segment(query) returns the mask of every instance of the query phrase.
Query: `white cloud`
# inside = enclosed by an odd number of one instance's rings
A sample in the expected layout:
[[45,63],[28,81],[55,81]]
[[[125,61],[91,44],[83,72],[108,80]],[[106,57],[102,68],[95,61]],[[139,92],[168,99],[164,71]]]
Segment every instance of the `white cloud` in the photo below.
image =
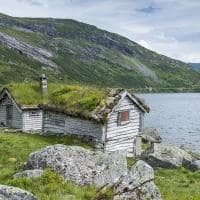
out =
[[152,48],[148,42],[144,40],[141,40],[137,42],[142,46],[151,50],[152,50]]
[[71,18],[91,24],[92,24],[104,29],[121,34],[137,42],[146,47],[154,50],[158,52],[174,58],[183,60],[187,62],[200,62],[200,22],[200,1],[198,0],[139,0],[100,0],[56,0],[52,1],[46,0],[0,0],[0,11],[11,15],[18,16],[41,17],[48,17]]

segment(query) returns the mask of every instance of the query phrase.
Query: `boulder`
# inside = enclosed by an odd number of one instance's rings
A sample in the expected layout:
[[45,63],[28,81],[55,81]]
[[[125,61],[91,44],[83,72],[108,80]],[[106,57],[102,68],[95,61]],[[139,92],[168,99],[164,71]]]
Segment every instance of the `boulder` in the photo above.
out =
[[16,173],[13,177],[14,179],[24,177],[30,178],[35,177],[41,177],[43,175],[44,171],[39,169],[35,169],[33,170],[27,170],[22,172]]
[[147,128],[143,130],[141,134],[142,138],[142,139],[144,142],[157,143],[161,143],[162,139],[157,129],[155,128]]
[[16,187],[6,186],[4,185],[0,185],[0,199],[3,200],[37,200],[31,193]]
[[139,184],[143,184],[145,182],[152,180],[154,180],[154,171],[152,167],[145,162],[141,160],[138,160],[136,164],[131,167],[130,172],[133,179]]
[[62,145],[56,144],[58,145],[49,146],[40,150],[30,154],[28,159],[24,167],[25,170],[36,169],[43,169],[49,167],[62,176],[66,180],[74,182],[80,185],[85,185],[94,184],[101,187],[107,184],[112,184],[118,180],[122,176],[127,175],[127,167],[126,154],[116,151],[117,152],[108,153],[96,152],[85,149],[81,147],[75,146],[70,146]]
[[130,188],[124,188],[124,191],[121,191],[121,193],[115,194],[113,200],[162,200],[162,198],[160,194],[160,192],[156,185],[152,182],[148,182],[144,184],[130,190],[128,189]]
[[121,177],[121,179],[116,183],[112,186],[114,195],[114,200],[131,200],[135,199],[140,200],[148,200],[146,199],[153,200],[162,200],[159,189],[157,187],[154,183],[154,173],[153,168],[143,161],[138,161],[131,169],[129,173],[125,176]]
[[151,147],[153,148],[149,149],[142,154],[142,158],[153,167],[172,168],[176,168],[182,166],[188,166],[192,161],[192,156],[184,150],[175,146],[171,145],[161,144],[156,144],[156,143]]
[[200,160],[197,160],[193,161],[189,166],[188,164],[188,169],[193,170],[193,171],[200,170]]

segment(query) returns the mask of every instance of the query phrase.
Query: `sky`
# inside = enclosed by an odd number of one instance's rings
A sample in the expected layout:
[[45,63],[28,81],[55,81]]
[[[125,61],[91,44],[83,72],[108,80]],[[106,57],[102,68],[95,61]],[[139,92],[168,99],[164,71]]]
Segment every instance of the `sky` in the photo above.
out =
[[20,17],[43,17],[64,18],[68,18],[91,24],[103,29],[123,35],[147,48],[170,57],[188,62],[200,62],[200,0],[0,0],[0,12],[8,15]]

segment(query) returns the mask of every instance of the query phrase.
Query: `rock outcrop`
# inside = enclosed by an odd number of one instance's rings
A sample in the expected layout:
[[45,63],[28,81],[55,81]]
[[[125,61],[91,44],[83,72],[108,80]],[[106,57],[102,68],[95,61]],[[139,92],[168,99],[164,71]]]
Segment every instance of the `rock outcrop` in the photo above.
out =
[[0,31],[0,43],[5,44],[5,45],[18,51],[18,52],[28,56],[44,64],[50,68],[56,70],[57,70],[58,67],[57,64],[50,60],[52,57],[53,59],[53,54],[45,49],[39,48],[35,46],[33,46],[29,44],[18,40],[13,37],[10,36],[4,33],[1,33]]
[[157,129],[155,128],[147,128],[143,130],[141,136],[142,136],[142,140],[146,142],[161,143],[162,139]]
[[36,170],[27,170],[22,172],[16,173],[13,177],[14,179],[22,177],[32,178],[33,177],[41,177],[43,175],[44,171],[39,169],[34,169]]
[[37,200],[31,193],[16,187],[7,186],[3,185],[0,185],[0,200]]
[[62,176],[66,180],[71,181],[77,184],[82,185],[88,185],[95,184],[99,189],[101,187],[100,192],[108,188],[112,188],[114,195],[114,200],[133,200],[131,199],[144,200],[148,199],[151,200],[162,200],[159,190],[154,183],[154,173],[153,168],[143,161],[139,161],[129,170],[127,166],[126,154],[122,152],[115,152],[109,153],[95,152],[85,149],[81,147],[60,145],[49,146],[33,153],[29,155],[29,157],[23,169],[43,169],[49,167]]
[[43,169],[49,167],[62,176],[66,180],[72,181],[80,185],[85,185],[94,184],[101,187],[107,184],[112,184],[118,180],[121,176],[125,176],[127,173],[127,163],[125,154],[119,152],[105,153],[99,152],[95,152],[85,149],[81,147],[60,145],[59,144],[44,148],[40,150],[29,155],[27,162],[24,167],[25,170],[36,169]]
[[[114,195],[113,200],[134,200],[132,199],[139,200],[148,200],[146,199],[153,200],[160,200],[162,199],[159,190],[154,183],[154,173],[153,168],[143,161],[138,161],[131,169],[127,175],[120,178],[120,180],[112,186],[112,188]],[[104,188],[103,187],[102,191],[106,189]]]
[[200,160],[194,160],[192,163],[187,166],[187,168],[193,171],[200,170]]
[[172,168],[176,168],[181,166],[185,166],[186,167],[191,164],[191,163],[193,159],[191,155],[182,149],[172,145],[161,144],[157,144],[155,143],[151,149],[149,149],[143,153],[142,158],[153,167]]

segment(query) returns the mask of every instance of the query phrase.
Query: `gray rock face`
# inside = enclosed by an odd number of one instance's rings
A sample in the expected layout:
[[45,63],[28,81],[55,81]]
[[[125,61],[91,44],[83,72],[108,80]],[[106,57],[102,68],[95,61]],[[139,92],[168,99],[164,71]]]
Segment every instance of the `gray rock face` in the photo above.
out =
[[0,185],[0,200],[37,200],[31,193],[24,190],[20,189],[16,187],[6,186],[4,185]]
[[13,177],[14,179],[22,177],[28,177],[26,178],[37,177],[41,177],[43,175],[44,171],[39,169],[34,169],[36,170],[27,170],[22,172],[16,173]]
[[48,52],[47,50],[32,46],[31,45],[24,42],[18,40],[13,37],[10,36],[3,33],[0,33],[0,43],[2,43],[6,45],[11,48],[13,48],[26,55],[46,65],[55,70],[57,70],[58,66],[52,61],[51,62],[50,58],[54,58],[53,57],[52,53]]
[[143,161],[138,161],[131,169],[129,174],[123,177],[122,177],[118,183],[114,185],[113,190],[114,188],[114,200],[131,200],[135,199],[140,200],[148,200],[146,199],[153,200],[162,200],[159,189],[156,186],[153,181],[154,179],[154,173],[153,168]]
[[147,142],[159,143],[163,140],[162,139],[157,129],[155,128],[147,128],[143,130],[141,135],[143,140]]
[[197,160],[193,161],[189,166],[188,164],[188,169],[195,171],[196,170],[200,170],[200,160]]
[[60,145],[59,144],[44,148],[39,151],[33,153],[29,155],[27,162],[24,167],[25,170],[30,169],[44,169],[45,167],[49,167],[62,176],[65,180],[69,180],[77,184],[82,185],[94,184],[100,187],[104,186],[106,184],[112,184],[118,180],[122,176],[127,175],[127,163],[125,154],[119,152],[105,153],[99,152],[95,152],[85,149],[81,147]]
[[[114,200],[162,200],[162,198],[160,194],[160,192],[156,185],[152,182],[147,182],[147,183],[131,190],[128,189],[130,188],[124,188],[124,191],[120,191],[123,193],[116,194],[113,199]],[[127,185],[128,187],[128,184]]]
[[138,182],[138,184],[141,184],[148,181],[153,180],[154,180],[154,171],[152,167],[145,162],[141,160],[140,160],[134,165],[133,165],[130,171],[131,175],[134,180]]
[[155,143],[153,148],[148,150],[145,152],[144,152],[142,156],[144,160],[148,163],[153,167],[172,168],[176,168],[182,166],[188,166],[192,161],[192,156],[188,153],[182,149],[179,148],[175,146],[162,144],[157,144]]

